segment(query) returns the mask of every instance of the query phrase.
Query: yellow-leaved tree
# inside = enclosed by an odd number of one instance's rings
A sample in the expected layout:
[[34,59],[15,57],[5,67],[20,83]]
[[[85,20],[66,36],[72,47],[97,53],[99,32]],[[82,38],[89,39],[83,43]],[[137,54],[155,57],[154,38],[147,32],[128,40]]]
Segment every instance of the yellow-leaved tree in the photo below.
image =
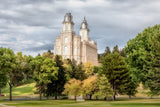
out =
[[89,62],[84,63],[83,70],[84,70],[86,75],[89,76],[89,75],[93,75],[94,68],[94,64],[93,66],[92,64],[89,60]]
[[90,101],[92,99],[92,95],[96,92],[98,91],[98,87],[97,74],[90,76],[86,79],[83,81],[83,85],[82,86],[83,90],[83,94],[87,96],[89,96]]
[[81,95],[81,91],[82,83],[80,80],[77,80],[73,78],[74,79],[72,79],[66,83],[64,87],[65,89],[62,94],[72,95],[71,96],[73,95],[76,101],[77,96]]

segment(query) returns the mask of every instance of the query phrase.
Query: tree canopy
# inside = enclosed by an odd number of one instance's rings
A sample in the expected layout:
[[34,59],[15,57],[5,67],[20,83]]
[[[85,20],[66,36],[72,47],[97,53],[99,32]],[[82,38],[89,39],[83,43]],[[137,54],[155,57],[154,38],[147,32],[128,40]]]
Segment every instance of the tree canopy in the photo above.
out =
[[134,78],[140,82],[142,82],[143,83],[145,87],[149,87],[150,91],[154,94],[156,93],[157,95],[160,94],[160,56],[160,25],[154,25],[156,26],[146,28],[133,39],[132,39],[127,42],[127,46],[125,47],[125,51],[127,55],[127,62]]

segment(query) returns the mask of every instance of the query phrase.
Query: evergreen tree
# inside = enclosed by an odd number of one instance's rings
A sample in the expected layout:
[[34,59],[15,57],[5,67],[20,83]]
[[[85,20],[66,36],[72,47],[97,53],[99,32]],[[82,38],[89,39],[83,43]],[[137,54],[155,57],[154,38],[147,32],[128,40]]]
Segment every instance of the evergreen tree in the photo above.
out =
[[112,90],[111,85],[105,75],[101,75],[103,76],[99,77],[98,83],[99,85],[99,91],[98,92],[99,96],[104,97],[105,97],[106,100],[110,97],[114,96],[113,95],[113,88]]
[[66,75],[65,68],[63,67],[63,63],[61,57],[57,55],[56,55],[54,60],[56,63],[56,67],[60,68],[58,69],[58,73],[57,77],[58,79],[57,80],[53,79],[51,79],[51,84],[50,82],[47,86],[47,91],[46,92],[47,96],[55,96],[55,99],[57,99],[57,96],[61,95],[61,94],[64,90],[64,86],[67,80]]
[[85,72],[83,68],[83,64],[81,63],[77,65],[77,63],[73,58],[72,60],[68,59],[66,61],[65,59],[65,64],[64,65],[66,69],[66,72],[68,79],[74,78],[79,80],[83,80],[87,77],[86,76]]
[[124,57],[126,57],[125,51],[124,48],[120,51],[120,55]]
[[113,100],[115,100],[115,95],[119,93],[122,94],[126,93],[126,90],[125,90],[128,83],[129,74],[128,71],[127,66],[123,57],[122,56],[121,57],[119,53],[115,52],[113,53],[112,53],[106,56],[102,59],[102,70],[101,74],[103,74],[107,77],[109,81],[112,86],[113,92]]
[[107,55],[111,53],[111,51],[109,47],[107,46],[104,53],[102,55],[100,59],[101,59]]
[[113,48],[112,53],[118,52],[116,53],[120,53],[120,51],[118,47],[118,45],[117,45]]

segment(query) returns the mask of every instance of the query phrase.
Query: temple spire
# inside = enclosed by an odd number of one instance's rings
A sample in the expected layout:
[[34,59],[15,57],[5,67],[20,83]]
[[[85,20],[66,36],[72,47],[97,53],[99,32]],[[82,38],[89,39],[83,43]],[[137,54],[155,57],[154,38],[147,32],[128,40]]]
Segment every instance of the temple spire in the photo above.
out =
[[82,40],[89,41],[90,40],[89,35],[89,33],[88,24],[86,19],[85,16],[81,24],[80,31],[81,40],[84,41]]
[[68,13],[66,13],[64,17],[63,23],[63,27],[62,31],[73,31],[74,24],[72,18],[73,20],[73,18],[70,12]]

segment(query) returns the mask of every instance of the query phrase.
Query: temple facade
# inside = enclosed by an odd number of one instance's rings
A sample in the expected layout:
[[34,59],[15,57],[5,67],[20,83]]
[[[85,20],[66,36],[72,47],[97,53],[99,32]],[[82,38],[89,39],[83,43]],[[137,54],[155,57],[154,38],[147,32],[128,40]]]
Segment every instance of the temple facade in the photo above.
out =
[[54,55],[61,55],[63,59],[74,59],[78,62],[77,63],[83,62],[82,63],[90,62],[89,61],[94,65],[98,65],[97,45],[98,44],[94,41],[90,39],[89,32],[88,24],[85,18],[84,19],[81,24],[79,32],[79,35],[76,35],[74,31],[74,25],[73,18],[71,14],[72,13],[66,13],[66,15],[64,17],[64,21],[62,23],[63,25],[62,30],[60,36],[57,36],[54,45]]

